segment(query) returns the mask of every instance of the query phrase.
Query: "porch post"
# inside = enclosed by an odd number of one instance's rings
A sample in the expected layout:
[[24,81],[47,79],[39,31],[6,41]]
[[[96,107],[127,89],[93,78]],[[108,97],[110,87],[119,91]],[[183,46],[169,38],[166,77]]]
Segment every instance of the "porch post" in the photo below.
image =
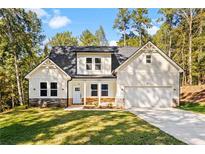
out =
[[84,105],[86,105],[86,81],[84,81],[84,91],[83,89],[84,93],[84,97],[83,95],[84,99]]
[[100,106],[101,102],[101,83],[98,83],[98,106]]

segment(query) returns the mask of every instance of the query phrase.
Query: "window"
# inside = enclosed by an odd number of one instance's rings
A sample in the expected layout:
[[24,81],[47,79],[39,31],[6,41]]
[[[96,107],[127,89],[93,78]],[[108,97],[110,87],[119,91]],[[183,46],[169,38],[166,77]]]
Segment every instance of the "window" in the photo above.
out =
[[101,58],[95,58],[95,70],[101,70]]
[[57,83],[55,82],[51,82],[50,87],[51,87],[50,91],[51,89],[51,96],[57,96]]
[[151,55],[146,55],[146,63],[151,63]]
[[86,58],[86,69],[88,70],[92,70],[92,58]]
[[91,96],[98,96],[98,85],[96,84],[91,84]]
[[101,87],[101,96],[108,96],[108,84],[102,84]]
[[80,91],[80,89],[81,88],[77,87],[76,86],[75,91]]
[[41,82],[40,85],[40,96],[47,96],[47,83],[45,82]]

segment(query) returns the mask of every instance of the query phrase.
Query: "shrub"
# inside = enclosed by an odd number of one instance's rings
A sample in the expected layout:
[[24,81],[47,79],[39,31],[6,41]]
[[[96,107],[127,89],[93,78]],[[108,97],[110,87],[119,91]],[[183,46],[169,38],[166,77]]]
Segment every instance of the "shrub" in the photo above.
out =
[[108,108],[113,108],[113,104],[112,103],[108,103]]

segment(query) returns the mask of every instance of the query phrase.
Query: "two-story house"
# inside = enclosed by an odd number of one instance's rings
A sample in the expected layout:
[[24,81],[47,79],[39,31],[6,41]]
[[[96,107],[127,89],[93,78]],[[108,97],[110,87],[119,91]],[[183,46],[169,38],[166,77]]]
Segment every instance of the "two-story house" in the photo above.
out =
[[150,41],[140,48],[132,47],[89,46],[83,47],[67,46],[53,47],[49,56],[26,76],[29,81],[29,101],[31,106],[38,105],[58,106],[81,105],[86,105],[91,104],[100,105],[108,103],[111,103],[116,106],[128,108],[133,107],[168,107],[177,106],[179,102],[180,84],[180,73],[184,71],[163,52],[152,43]]

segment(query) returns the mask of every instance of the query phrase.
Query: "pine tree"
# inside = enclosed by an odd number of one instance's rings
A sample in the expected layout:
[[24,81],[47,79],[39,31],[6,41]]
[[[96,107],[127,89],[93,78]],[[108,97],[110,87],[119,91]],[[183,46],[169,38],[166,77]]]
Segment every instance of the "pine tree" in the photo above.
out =
[[148,16],[148,9],[143,8],[139,8],[137,9],[133,9],[131,15],[132,24],[131,25],[132,29],[138,33],[140,42],[140,46],[142,46],[142,44],[146,42],[145,39],[146,41],[148,37],[148,33],[147,29],[152,27],[151,23],[151,19]]
[[[205,82],[204,78],[205,74],[205,45],[204,40],[205,42],[205,32],[204,28],[205,24],[205,9],[160,9],[164,23],[160,27],[160,28],[153,38],[154,43],[165,51],[168,51],[168,55],[170,47],[172,52],[171,58],[179,64],[184,70],[182,81],[183,85],[189,83],[190,85],[195,84],[204,84]],[[170,36],[171,38],[171,47],[170,44]],[[163,14],[162,11],[163,10]]]
[[86,31],[83,31],[81,35],[79,41],[80,39],[80,45],[83,46],[98,46],[98,41],[97,37],[88,30],[84,30]]
[[67,32],[58,33],[53,37],[49,40],[48,45],[51,46],[77,46],[78,44],[78,42],[77,37],[72,36],[72,32],[66,31]]
[[98,41],[98,45],[103,46],[108,46],[109,44],[105,34],[105,32],[102,26],[101,25],[97,31],[96,31],[95,35]]
[[171,57],[172,47],[172,33],[173,27],[177,24],[178,20],[175,15],[176,9],[163,9],[165,8],[161,9],[160,8],[159,13],[163,15],[164,16],[157,20],[161,22],[161,21],[165,22],[163,24],[166,29],[167,36],[168,38],[168,42],[165,43],[167,44],[166,47],[167,45],[168,56]]
[[116,29],[117,29],[122,33],[123,39],[123,45],[126,46],[126,32],[129,28],[130,18],[130,13],[128,9],[124,8],[120,8],[116,18],[114,22],[113,28]]

